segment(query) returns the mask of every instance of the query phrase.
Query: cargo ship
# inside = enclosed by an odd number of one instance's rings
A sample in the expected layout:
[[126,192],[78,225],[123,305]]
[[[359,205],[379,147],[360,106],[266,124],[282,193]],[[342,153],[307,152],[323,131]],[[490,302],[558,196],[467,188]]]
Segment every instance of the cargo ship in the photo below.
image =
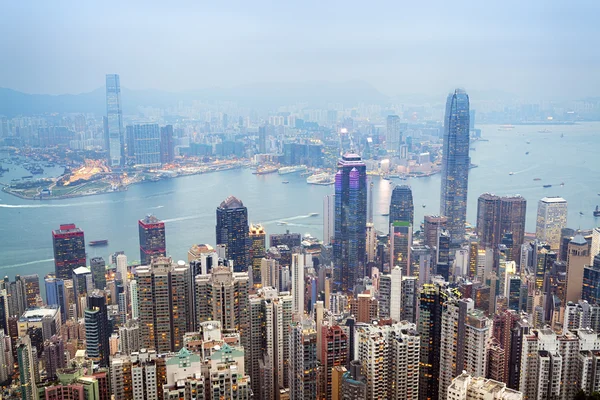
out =
[[104,246],[108,245],[108,240],[94,240],[96,241],[91,241],[90,240],[89,245],[93,247],[98,246]]
[[303,172],[307,170],[307,166],[305,165],[299,165],[297,166],[290,166],[279,168],[278,172],[280,176],[281,175],[289,174],[299,172]]
[[262,167],[258,167],[253,173],[253,174],[258,175],[263,175],[277,172],[278,170],[278,168],[274,166],[264,166]]
[[317,173],[307,178],[307,183],[311,184],[320,185],[329,185],[334,183],[334,179],[332,175],[327,173]]

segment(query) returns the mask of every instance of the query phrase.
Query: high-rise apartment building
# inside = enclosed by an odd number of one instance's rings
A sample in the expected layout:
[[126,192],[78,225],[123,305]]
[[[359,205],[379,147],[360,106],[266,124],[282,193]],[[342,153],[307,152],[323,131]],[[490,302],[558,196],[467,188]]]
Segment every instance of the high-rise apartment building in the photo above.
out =
[[117,168],[124,165],[124,140],[122,116],[120,79],[118,74],[106,74],[106,95],[107,115],[105,127],[106,143],[106,148],[108,157],[108,165],[113,168]]
[[143,219],[138,221],[139,228],[140,260],[141,265],[149,265],[154,257],[166,256],[166,242],[165,223],[153,215],[148,215]]
[[38,359],[36,348],[32,345],[31,338],[27,334],[18,339],[16,351],[19,369],[19,376],[21,396],[21,400],[33,400],[38,399],[37,384],[40,380],[39,372]]
[[250,342],[245,349],[247,359],[250,363],[248,370],[251,378],[253,392],[261,399],[276,399],[280,389],[289,388],[290,349],[289,344],[290,327],[292,322],[292,295],[288,292],[279,293],[275,288],[265,287],[259,289],[257,294],[249,296]]
[[62,224],[59,229],[52,232],[54,253],[55,273],[56,278],[63,279],[70,279],[72,270],[78,267],[86,265],[86,257],[84,232],[73,224]]
[[583,275],[582,294],[581,299],[587,301],[592,304],[596,304],[600,305],[600,254],[597,254],[593,260],[593,264],[588,266],[584,267]]
[[400,119],[398,115],[388,115],[386,123],[386,149],[390,152],[399,153],[402,142],[402,136]]
[[87,300],[88,304],[84,314],[86,338],[86,348],[87,356],[96,360],[101,367],[109,367],[109,340],[111,329],[109,324],[107,307],[104,295],[99,291],[95,291],[88,296]]
[[356,353],[362,365],[362,373],[366,379],[366,399],[372,400],[379,399],[392,399],[397,400],[418,398],[419,388],[419,359],[420,339],[415,325],[403,322],[390,325],[358,324],[355,328]]
[[566,302],[578,302],[582,297],[582,293],[584,273],[584,269],[586,265],[589,265],[590,257],[590,244],[581,234],[577,234],[568,244],[567,264],[566,273]]
[[465,240],[465,228],[467,203],[468,178],[470,165],[469,148],[469,98],[465,90],[457,89],[452,93],[448,95],[444,123],[444,132],[442,158],[440,214],[448,218],[447,224],[450,235],[451,241],[454,246],[462,244]]
[[320,392],[325,399],[332,400],[333,369],[340,366],[344,366],[347,364],[349,344],[348,341],[348,336],[344,330],[340,326],[324,324],[321,328],[321,348],[317,349],[319,358],[321,362],[323,372],[320,387]]
[[300,253],[292,254],[291,277],[291,290],[293,302],[293,311],[294,315],[301,317],[304,315],[304,310],[305,306],[304,302],[305,298],[305,257],[307,255]]
[[525,223],[526,213],[526,200],[521,196],[498,196],[493,194],[485,193],[478,198],[477,217],[477,232],[481,246],[496,249],[501,242],[504,234],[510,232],[513,236],[513,246],[518,249],[524,242]]
[[326,245],[330,245],[334,237],[335,227],[335,194],[331,194],[324,197],[323,210],[323,243]]
[[135,165],[146,167],[159,166],[161,163],[161,136],[160,129],[158,124],[138,124],[131,127],[127,132],[133,135],[133,154]]
[[567,226],[567,201],[560,197],[544,197],[538,202],[538,206],[536,226],[536,239],[539,241],[548,243],[552,250],[558,251],[560,247],[561,230]]
[[249,230],[247,209],[240,200],[233,196],[230,196],[219,205],[216,211],[216,241],[217,245],[226,245],[226,258],[234,262],[233,266],[235,272],[242,272],[246,271],[251,262],[249,258],[250,252]]
[[318,365],[317,356],[317,333],[314,320],[308,318],[301,318],[300,322],[293,322],[290,327],[289,342],[290,353],[289,374],[289,390],[290,400],[312,400],[317,398],[317,369]]
[[189,273],[189,267],[182,262],[174,264],[171,259],[166,257],[155,257],[149,266],[141,266],[136,269],[136,279],[138,287],[139,309],[139,321],[143,347],[147,349],[153,349],[160,353],[179,350],[183,345],[183,336],[190,326],[191,310],[190,298],[191,284]]
[[412,191],[409,185],[401,185],[394,187],[391,197],[389,211],[389,223],[390,225],[396,222],[409,222],[412,226],[414,223],[414,208]]
[[338,289],[345,292],[352,290],[357,279],[361,278],[365,275],[364,267],[366,255],[367,190],[366,165],[361,160],[360,156],[356,154],[345,154],[338,163],[338,171],[335,176],[335,227],[333,248],[334,252],[334,280]]
[[249,231],[250,249],[250,257],[252,268],[252,281],[255,287],[260,287],[261,283],[261,262],[266,254],[266,233],[264,228],[259,224],[252,224]]

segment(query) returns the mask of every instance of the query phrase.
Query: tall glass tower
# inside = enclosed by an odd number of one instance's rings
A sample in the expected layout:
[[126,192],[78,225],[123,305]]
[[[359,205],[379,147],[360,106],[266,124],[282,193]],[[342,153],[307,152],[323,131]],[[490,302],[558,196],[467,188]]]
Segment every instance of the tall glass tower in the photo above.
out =
[[233,196],[230,196],[219,205],[216,211],[216,241],[217,245],[226,244],[226,250],[227,260],[234,260],[234,272],[246,272],[251,263],[250,256],[250,246],[249,233],[248,214],[247,209],[240,200]]
[[465,90],[457,89],[452,93],[448,95],[444,123],[444,129],[442,167],[440,213],[448,218],[447,225],[451,241],[454,246],[464,243],[467,202],[468,176],[470,163],[469,150],[469,98]]
[[347,292],[352,290],[357,279],[363,277],[365,273],[364,269],[366,248],[367,198],[367,182],[366,167],[360,156],[356,154],[345,154],[338,163],[338,171],[335,177],[335,207],[334,238],[333,247],[334,253],[335,281],[337,289]]
[[410,186],[406,185],[395,186],[392,192],[389,211],[389,223],[390,225],[395,222],[408,222],[413,226],[414,214],[414,208],[412,192]]
[[112,167],[121,167],[124,163],[124,141],[122,117],[120,79],[118,74],[106,74],[106,95],[107,115],[105,128],[106,140],[106,147],[108,154],[108,164]]

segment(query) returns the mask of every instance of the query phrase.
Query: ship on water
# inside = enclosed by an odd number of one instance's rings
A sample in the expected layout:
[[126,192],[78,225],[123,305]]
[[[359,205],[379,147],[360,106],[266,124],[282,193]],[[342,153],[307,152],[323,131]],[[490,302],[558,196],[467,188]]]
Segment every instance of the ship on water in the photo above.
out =
[[277,172],[278,171],[278,167],[274,166],[261,166],[263,167],[259,167],[253,172],[252,173],[256,175],[263,175]]
[[319,173],[312,175],[311,176],[307,178],[307,183],[311,184],[320,185],[329,185],[334,183],[334,180],[333,175],[323,172],[324,173]]
[[104,246],[108,245],[108,240],[94,240],[96,241],[91,241],[89,242],[89,246],[95,247],[96,246]]
[[298,165],[296,166],[291,166],[283,167],[278,170],[279,175],[283,175],[300,172],[303,172],[307,170],[307,166],[305,165]]

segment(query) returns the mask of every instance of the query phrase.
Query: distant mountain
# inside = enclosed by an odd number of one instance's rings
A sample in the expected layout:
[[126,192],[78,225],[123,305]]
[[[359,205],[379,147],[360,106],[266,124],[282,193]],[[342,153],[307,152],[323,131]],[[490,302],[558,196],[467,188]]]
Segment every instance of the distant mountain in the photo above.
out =
[[[262,110],[274,109],[279,106],[300,103],[305,103],[310,107],[326,107],[330,103],[341,103],[347,106],[361,103],[384,104],[389,103],[389,98],[378,91],[370,85],[360,80],[342,83],[318,82],[246,85],[232,88],[212,88],[182,92],[170,92],[152,89],[140,90],[121,89],[124,114],[134,114],[138,106],[168,107],[179,103],[190,104],[194,101],[235,101],[241,106]],[[104,88],[100,88],[88,93],[56,95],[28,94],[5,88],[0,88],[0,115],[11,117],[19,115],[37,115],[51,113],[93,113],[103,115],[106,109]]]

